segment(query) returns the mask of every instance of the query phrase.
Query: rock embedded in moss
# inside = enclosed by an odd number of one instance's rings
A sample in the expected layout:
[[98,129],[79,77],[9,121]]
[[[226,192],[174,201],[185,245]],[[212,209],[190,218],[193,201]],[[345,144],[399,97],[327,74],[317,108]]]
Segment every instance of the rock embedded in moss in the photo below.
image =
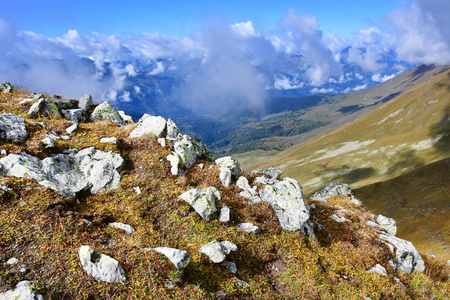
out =
[[85,94],[79,99],[78,103],[78,107],[83,110],[88,111],[94,107],[94,103],[91,95],[89,94]]
[[14,88],[12,84],[8,82],[2,82],[0,85],[0,91],[3,93],[9,93],[13,92],[13,90]]
[[108,120],[120,126],[125,126],[126,124],[125,122],[120,115],[117,109],[112,106],[107,100],[96,107],[90,116],[91,120]]
[[319,191],[314,194],[310,199],[316,201],[323,203],[327,203],[327,199],[333,197],[349,196],[353,198],[354,194],[354,191],[346,184],[333,182],[333,183],[328,184],[323,188]]
[[282,173],[281,168],[277,166],[273,167],[269,167],[260,169],[252,170],[250,174],[251,175],[255,175],[259,174],[263,175],[267,175],[273,178],[278,179],[279,179]]
[[87,274],[93,277],[97,280],[104,281],[110,283],[123,282],[126,280],[125,273],[122,267],[117,260],[114,259],[109,256],[100,253],[96,251],[89,246],[84,245],[80,247],[79,252],[79,256],[81,264],[83,268]]
[[220,192],[214,187],[210,187],[203,189],[192,189],[186,192],[179,196],[182,199],[189,203],[202,218],[209,220],[214,214],[217,210],[216,205],[216,201],[220,200],[221,198]]
[[247,223],[239,223],[236,230],[246,232],[254,234],[257,234],[261,232],[261,229],[257,226],[250,222],[245,222]]
[[27,138],[27,132],[25,122],[22,118],[14,114],[8,113],[4,113],[0,115],[0,140],[7,142],[12,142],[17,144],[21,144],[25,142]]
[[0,299],[5,300],[40,300],[44,300],[43,296],[37,293],[37,290],[30,281],[25,280],[23,281],[18,282],[13,290],[6,291],[5,293],[0,293]]
[[228,157],[223,157],[215,160],[216,164],[220,166],[220,172],[219,177],[223,185],[227,187],[231,185],[232,180],[232,176],[236,177],[240,175],[241,171],[240,165],[239,162],[231,158],[231,156],[226,156]]
[[17,177],[21,178],[25,177],[37,180],[39,184],[50,188],[65,196],[75,196],[78,192],[89,189],[93,194],[101,191],[114,189],[118,187],[121,178],[119,172],[124,164],[124,160],[120,155],[113,152],[104,152],[91,147],[79,151],[75,149],[71,154],[56,154],[41,160],[36,157],[23,153],[19,155],[15,154],[11,154],[0,159],[1,173],[4,175]]
[[128,234],[131,234],[136,231],[135,230],[132,226],[121,222],[113,222],[108,224],[109,227],[112,227],[120,229],[124,231]]
[[153,116],[148,114],[144,114],[138,122],[135,128],[129,135],[130,138],[136,138],[141,137],[145,134],[150,134],[157,137],[165,137],[167,132],[167,120],[160,116]]
[[391,261],[391,264],[395,271],[396,270],[411,273],[418,271],[423,272],[425,269],[425,264],[419,253],[416,249],[411,242],[404,240],[389,234],[381,233],[379,238],[386,243],[395,255],[395,261]]
[[157,247],[152,249],[164,255],[173,263],[177,270],[182,270],[187,267],[191,260],[191,258],[190,254],[186,251],[173,248],[163,247]]
[[376,221],[381,228],[385,229],[388,234],[392,235],[396,236],[395,235],[397,231],[396,221],[392,218],[389,218],[382,215],[378,215],[374,217]]
[[207,255],[212,262],[215,263],[219,263],[223,262],[226,258],[226,255],[230,253],[232,251],[237,251],[237,248],[238,249],[236,245],[228,241],[224,241],[220,242],[213,240],[213,241],[209,243],[202,246],[198,251],[199,253]]

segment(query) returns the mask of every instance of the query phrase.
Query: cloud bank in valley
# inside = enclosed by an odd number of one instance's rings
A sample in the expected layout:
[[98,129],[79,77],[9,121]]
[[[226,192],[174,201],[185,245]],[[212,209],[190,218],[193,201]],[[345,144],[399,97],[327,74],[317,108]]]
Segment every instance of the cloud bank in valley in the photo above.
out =
[[[57,93],[67,97],[79,97],[86,92],[92,94],[98,103],[103,100],[130,102],[134,95],[146,95],[139,85],[127,86],[127,82],[138,76],[175,76],[181,83],[170,97],[179,103],[195,110],[211,112],[232,108],[250,108],[261,107],[270,90],[304,89],[312,93],[346,92],[367,86],[366,79],[375,82],[384,82],[405,68],[400,64],[392,69],[392,62],[387,62],[386,57],[396,61],[404,61],[411,64],[450,64],[450,22],[445,12],[450,11],[450,2],[441,0],[415,0],[408,2],[404,9],[391,12],[386,18],[391,26],[384,28],[364,28],[354,34],[352,39],[324,35],[315,17],[309,14],[288,10],[271,32],[260,32],[251,21],[231,25],[223,24],[216,25],[182,39],[167,38],[156,33],[129,34],[121,37],[96,33],[88,35],[81,34],[74,29],[56,38],[52,38],[28,31],[18,31],[9,23],[0,19],[0,81],[9,81],[33,90]],[[351,82],[355,81],[354,86],[339,90],[338,85]],[[349,72],[349,66],[358,67],[360,72]]]

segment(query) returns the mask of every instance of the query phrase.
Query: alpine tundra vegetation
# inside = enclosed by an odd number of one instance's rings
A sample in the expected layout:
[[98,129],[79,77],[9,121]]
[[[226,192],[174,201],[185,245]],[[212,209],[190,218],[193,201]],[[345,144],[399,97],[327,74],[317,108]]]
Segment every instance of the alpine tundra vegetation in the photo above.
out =
[[294,179],[283,177],[279,168],[265,168],[248,174],[242,173],[239,163],[230,157],[214,159],[206,145],[190,135],[182,134],[174,122],[163,117],[144,115],[138,124],[106,102],[96,106],[88,94],[77,100],[31,93],[5,84],[0,94],[0,299],[304,299],[444,299],[449,297],[450,289],[448,281],[450,266],[441,259],[419,253],[411,242],[396,237],[396,225],[393,219],[374,215],[364,208],[364,199],[356,199],[353,190],[342,182],[328,185],[309,199],[303,193],[301,183]]

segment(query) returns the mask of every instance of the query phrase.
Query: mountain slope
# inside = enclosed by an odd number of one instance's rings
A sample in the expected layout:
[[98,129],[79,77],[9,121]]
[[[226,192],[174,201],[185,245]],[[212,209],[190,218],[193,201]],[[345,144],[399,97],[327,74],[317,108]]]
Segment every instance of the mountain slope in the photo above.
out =
[[[310,194],[325,184],[335,181],[349,183],[354,189],[378,182],[386,181],[417,168],[450,157],[449,148],[450,71],[445,71],[424,83],[393,99],[374,111],[346,125],[295,146],[277,155],[270,161],[263,164],[263,166],[278,165],[283,169],[285,175],[296,178],[302,185],[306,193]],[[445,249],[446,256],[450,258],[450,251]],[[445,196],[438,201],[449,201]],[[403,224],[402,218],[398,223]],[[413,242],[419,241],[412,238]],[[434,170],[425,168],[422,170]]]
[[[439,74],[448,70],[449,66],[439,67],[421,65],[404,72],[385,82],[370,88],[353,92],[348,94],[328,96],[323,103],[297,111],[287,111],[280,113],[266,116],[264,119],[245,126],[262,127],[289,124],[301,121],[306,122],[320,122],[322,126],[318,126],[301,134],[290,136],[273,136],[261,140],[253,144],[261,145],[259,149],[268,150],[279,150],[292,146],[349,123],[366,114],[374,110],[414,87],[419,85],[429,80]],[[251,169],[255,165],[252,160],[257,159],[262,155],[262,160],[265,160],[264,156],[264,152],[259,151],[255,153],[234,154],[244,166],[245,169]],[[269,151],[268,155],[273,155]]]
[[[197,159],[192,167],[185,169],[183,176],[174,176],[168,156],[174,154],[172,144],[182,148],[179,141],[170,139],[168,126],[157,135],[129,136],[140,125],[130,124],[121,127],[108,120],[82,120],[71,134],[65,131],[72,123],[56,114],[59,106],[75,105],[74,101],[52,102],[48,97],[22,102],[28,92],[0,93],[0,230],[0,298],[10,300],[18,283],[36,298],[36,292],[48,299],[210,299],[359,299],[366,297],[373,299],[442,299],[450,294],[448,279],[449,267],[437,259],[424,257],[423,272],[408,273],[390,265],[390,261],[401,264],[414,265],[397,254],[380,238],[384,230],[366,224],[375,219],[351,197],[330,197],[327,203],[306,203],[300,189],[293,179],[278,180],[266,177],[248,176],[249,184],[265,191],[272,186],[263,182],[275,182],[280,191],[283,183],[294,183],[295,187],[277,198],[286,198],[295,191],[296,197],[289,204],[305,204],[304,212],[311,223],[308,237],[299,230],[285,231],[280,223],[278,199],[251,204],[242,193],[234,177],[230,186],[223,185],[221,166],[207,159]],[[220,199],[212,198],[218,211],[206,219],[198,212],[201,207],[179,197],[188,190],[209,188],[221,194]],[[79,185],[63,168],[64,161],[66,167],[83,178],[98,179],[70,196],[48,183],[61,181],[75,187]],[[184,268],[173,262],[177,257],[160,253],[160,247],[170,247],[185,251]],[[200,249],[214,240],[222,242],[218,252],[208,257]],[[26,130],[26,139],[17,144],[9,140],[10,133],[20,127]],[[107,275],[111,270],[101,267],[103,263],[122,275],[115,281],[98,275],[100,269]],[[259,227],[260,231],[252,233],[241,230],[243,222],[250,222]],[[103,165],[95,153],[113,154],[116,159]],[[368,270],[378,264],[386,269],[386,276]],[[218,218],[227,207],[233,214],[232,220]],[[115,162],[122,162],[118,173],[110,172],[109,166]],[[30,109],[44,103],[43,110],[30,115]],[[100,142],[104,137],[117,137],[113,143]],[[41,169],[33,166],[38,163],[49,172],[41,176]],[[93,190],[92,185],[104,183],[104,189]],[[181,135],[183,143],[196,140]],[[12,127],[3,121],[18,120]],[[82,151],[85,155],[82,160],[74,160]],[[111,175],[119,181],[104,181]],[[415,261],[422,261],[414,249]],[[172,123],[170,134],[177,133]],[[287,213],[293,208],[282,206]],[[50,137],[54,144],[44,143]],[[217,256],[228,261],[217,262]],[[110,108],[103,116],[115,111]],[[19,178],[26,174],[33,178]],[[164,118],[153,118],[159,123]]]

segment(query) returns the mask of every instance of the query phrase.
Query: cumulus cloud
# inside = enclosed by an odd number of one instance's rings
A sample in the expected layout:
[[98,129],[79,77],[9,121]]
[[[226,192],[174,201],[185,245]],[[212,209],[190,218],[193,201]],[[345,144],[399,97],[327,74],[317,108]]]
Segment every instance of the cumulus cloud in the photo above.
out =
[[302,55],[308,64],[306,74],[312,85],[321,85],[326,78],[339,75],[342,71],[341,65],[335,60],[332,52],[325,43],[323,37],[323,32],[319,29],[319,25],[315,17],[309,14],[296,15],[295,9],[289,9],[284,18],[277,24],[281,29],[285,31],[281,36],[286,40],[282,43],[286,45],[286,52],[296,52]]
[[163,62],[158,62],[160,61],[156,62],[156,66],[152,71],[147,74],[151,75],[156,75],[161,73],[165,71],[165,68]]
[[409,2],[404,10],[397,10],[391,13],[388,18],[391,23],[396,29],[395,44],[397,45],[396,50],[400,58],[412,63],[441,64],[446,64],[450,63],[450,20],[448,16],[450,9],[450,2],[446,0],[413,0]]
[[383,76],[380,74],[375,74],[373,75],[372,75],[371,79],[373,80],[371,81],[378,82],[384,82],[395,77],[396,74],[387,75],[383,75]]
[[288,78],[284,76],[279,76],[281,77],[275,77],[274,82],[274,88],[280,90],[286,90],[302,88],[304,86],[304,82],[299,82],[294,78],[292,81]]

